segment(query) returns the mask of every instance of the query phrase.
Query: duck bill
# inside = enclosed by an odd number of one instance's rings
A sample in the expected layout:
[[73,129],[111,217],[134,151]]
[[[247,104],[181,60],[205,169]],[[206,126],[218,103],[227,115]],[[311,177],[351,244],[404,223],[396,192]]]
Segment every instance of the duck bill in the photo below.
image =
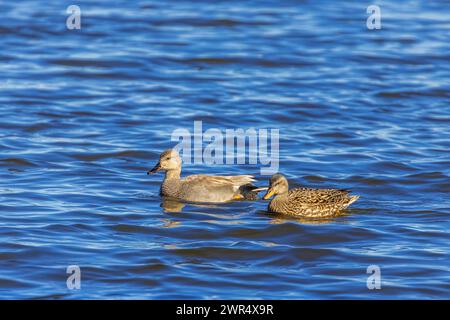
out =
[[161,166],[159,161],[152,169],[147,172],[147,175],[153,174],[159,171],[160,169],[161,171]]
[[269,188],[266,193],[263,197],[264,200],[266,200],[272,197],[274,193],[274,190],[270,188]]

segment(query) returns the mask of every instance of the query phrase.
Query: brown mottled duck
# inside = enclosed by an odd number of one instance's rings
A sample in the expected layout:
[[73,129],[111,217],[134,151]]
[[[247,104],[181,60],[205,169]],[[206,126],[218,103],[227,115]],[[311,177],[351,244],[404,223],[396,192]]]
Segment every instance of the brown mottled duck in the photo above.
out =
[[[297,188],[289,190],[288,180],[282,174],[274,174],[270,180],[270,185],[263,199],[268,199],[275,196],[269,203],[268,210],[275,213],[285,214],[295,216],[313,218],[323,218],[335,216],[345,209],[360,197],[357,195],[349,195],[349,190],[333,189],[325,189]],[[257,191],[259,191],[266,188],[258,188]]]

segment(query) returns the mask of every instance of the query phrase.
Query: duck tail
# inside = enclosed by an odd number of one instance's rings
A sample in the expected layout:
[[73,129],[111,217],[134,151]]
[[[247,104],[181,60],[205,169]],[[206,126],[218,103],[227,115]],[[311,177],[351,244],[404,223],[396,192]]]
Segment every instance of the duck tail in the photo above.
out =
[[244,185],[239,188],[239,194],[242,198],[240,199],[251,200],[258,200],[258,191],[256,191],[254,190],[258,188],[257,187],[251,184],[246,184],[248,185]]
[[359,195],[352,195],[354,196],[350,196],[350,199],[347,205],[348,206],[357,201],[360,197]]

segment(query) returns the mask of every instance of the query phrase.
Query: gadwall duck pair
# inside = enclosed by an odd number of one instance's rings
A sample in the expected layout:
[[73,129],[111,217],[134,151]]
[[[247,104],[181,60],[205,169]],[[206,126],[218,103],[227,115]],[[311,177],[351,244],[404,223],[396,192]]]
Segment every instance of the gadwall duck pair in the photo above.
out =
[[160,195],[170,197],[189,202],[220,203],[235,200],[256,200],[258,191],[268,190],[262,198],[266,200],[273,197],[268,206],[269,211],[276,213],[305,217],[320,218],[335,216],[359,198],[359,196],[350,196],[348,190],[328,189],[297,188],[289,190],[288,180],[282,174],[276,174],[271,178],[269,187],[258,188],[252,184],[255,180],[253,176],[249,175],[227,176],[213,176],[201,174],[181,178],[181,159],[177,151],[170,149],[163,152],[160,156],[159,162],[146,174],[152,174],[162,170],[166,172],[160,191]]

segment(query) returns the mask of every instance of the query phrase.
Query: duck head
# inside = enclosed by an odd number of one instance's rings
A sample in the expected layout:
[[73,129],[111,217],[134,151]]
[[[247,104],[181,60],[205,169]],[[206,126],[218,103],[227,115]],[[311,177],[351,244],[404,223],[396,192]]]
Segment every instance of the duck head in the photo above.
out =
[[172,170],[177,170],[181,168],[181,162],[182,164],[181,158],[179,154],[176,150],[170,149],[169,149],[160,154],[160,158],[158,162],[152,169],[147,172],[147,174],[153,174],[161,170],[167,171]]
[[281,194],[287,193],[289,188],[288,182],[286,178],[283,175],[279,174],[275,174],[270,178],[270,182],[269,187],[266,193],[263,197],[264,201],[276,195]]

